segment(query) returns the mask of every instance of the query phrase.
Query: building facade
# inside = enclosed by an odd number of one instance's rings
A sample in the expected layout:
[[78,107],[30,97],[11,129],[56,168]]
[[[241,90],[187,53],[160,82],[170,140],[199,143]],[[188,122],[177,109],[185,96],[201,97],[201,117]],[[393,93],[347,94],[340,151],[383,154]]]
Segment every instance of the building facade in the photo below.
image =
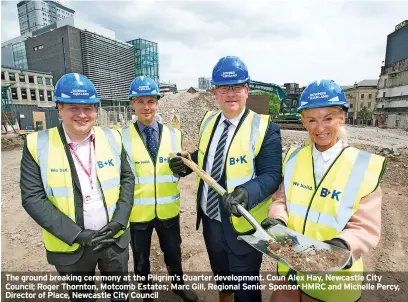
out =
[[134,40],[128,41],[129,44],[133,45],[134,55],[135,60],[134,63],[135,76],[139,76],[143,75],[147,76],[151,78],[158,84],[160,83],[159,67],[158,44],[154,42],[147,40],[138,38]]
[[[347,98],[350,104],[350,107],[347,113],[347,119],[350,124],[356,124],[358,119],[358,114],[365,106],[371,113],[375,108],[376,97],[377,91],[377,86],[378,80],[372,80],[364,80],[354,84],[353,86],[344,90]],[[372,118],[370,115],[370,118],[365,120],[371,120]]]
[[53,99],[54,87],[53,75],[50,73],[28,70],[11,68],[2,65],[1,70],[1,83],[2,87],[9,87],[10,89],[11,98],[13,104],[23,104],[36,105],[40,107],[55,107],[55,103]]
[[55,1],[20,1],[17,5],[18,14],[20,29],[20,34],[23,35],[27,33],[38,29],[56,22],[65,18],[73,16],[75,13],[75,11]]
[[159,87],[161,96],[162,95],[169,94],[174,94],[178,92],[177,87],[177,85],[173,83],[160,83]]
[[199,77],[198,80],[198,88],[201,89],[206,90],[210,90],[211,88],[211,78],[205,77]]
[[378,86],[377,102],[375,116],[378,125],[383,127],[408,129],[408,21],[404,21],[397,25],[394,32],[388,35],[386,52],[385,65],[382,65]]
[[102,106],[108,106],[117,105],[121,102],[127,102],[128,91],[130,83],[134,78],[134,54],[132,45],[97,34],[70,26],[64,26],[51,31],[46,32],[33,38],[29,38],[25,42],[28,66],[32,69],[47,72],[51,72],[54,76],[54,81],[57,82],[61,76],[67,73],[80,73],[85,75],[95,84],[98,94],[101,99]]

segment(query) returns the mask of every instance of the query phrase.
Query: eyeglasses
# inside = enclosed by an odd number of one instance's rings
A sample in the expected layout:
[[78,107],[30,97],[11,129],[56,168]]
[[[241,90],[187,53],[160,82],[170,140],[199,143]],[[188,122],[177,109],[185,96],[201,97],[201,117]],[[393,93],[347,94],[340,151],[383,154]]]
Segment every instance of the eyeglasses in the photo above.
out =
[[226,94],[231,90],[235,93],[240,93],[245,86],[243,85],[232,85],[230,86],[220,86],[216,88],[218,92],[222,94]]

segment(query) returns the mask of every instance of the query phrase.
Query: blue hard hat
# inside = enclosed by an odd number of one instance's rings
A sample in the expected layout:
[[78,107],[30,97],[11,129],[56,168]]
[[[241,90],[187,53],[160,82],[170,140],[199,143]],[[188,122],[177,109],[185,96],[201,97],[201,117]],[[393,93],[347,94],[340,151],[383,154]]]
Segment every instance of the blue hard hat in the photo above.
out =
[[214,86],[233,85],[247,83],[251,80],[250,79],[247,67],[243,61],[239,58],[235,56],[227,56],[220,59],[217,63],[213,69],[212,75],[212,79],[211,84]]
[[81,74],[75,73],[69,73],[71,74],[66,74],[61,77],[56,84],[54,94],[55,102],[58,103],[85,104],[97,104],[101,101],[97,96],[97,92],[95,87],[93,83],[85,76]]
[[319,80],[321,81],[316,81],[308,85],[302,93],[300,99],[300,105],[297,109],[298,113],[306,109],[313,108],[321,107],[336,106],[342,107],[346,112],[349,107],[349,104],[343,91],[341,87],[331,80]]
[[146,96],[156,96],[158,100],[160,97],[160,91],[158,86],[155,82],[154,80],[147,76],[137,76],[133,81],[130,86],[129,93],[129,97],[128,95],[129,100],[133,98],[133,97]]

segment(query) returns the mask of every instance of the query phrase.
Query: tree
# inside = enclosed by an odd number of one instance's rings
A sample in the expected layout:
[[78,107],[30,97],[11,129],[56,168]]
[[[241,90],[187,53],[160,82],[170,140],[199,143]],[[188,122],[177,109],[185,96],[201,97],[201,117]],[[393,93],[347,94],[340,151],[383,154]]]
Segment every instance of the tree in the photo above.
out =
[[372,111],[367,108],[368,107],[363,106],[358,113],[358,119],[363,120],[371,120],[372,118]]
[[258,91],[253,94],[254,95],[268,95],[269,97],[269,114],[272,115],[277,115],[279,114],[280,106],[280,102],[279,98],[276,94],[272,93],[265,92],[261,91]]

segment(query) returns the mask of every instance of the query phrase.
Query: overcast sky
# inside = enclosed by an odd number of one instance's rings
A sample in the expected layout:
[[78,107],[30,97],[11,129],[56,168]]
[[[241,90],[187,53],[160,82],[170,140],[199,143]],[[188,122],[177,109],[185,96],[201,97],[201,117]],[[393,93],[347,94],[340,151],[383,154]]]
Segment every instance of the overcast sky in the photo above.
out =
[[[347,85],[366,79],[378,79],[381,64],[385,57],[387,35],[394,30],[395,25],[408,18],[408,1],[402,1],[352,1],[339,1],[335,2],[321,1],[241,1],[144,1],[58,1],[75,10],[77,17],[97,23],[116,32],[116,39],[126,41],[138,38],[143,38],[157,42],[159,47],[160,73],[160,80],[175,82],[180,89],[198,85],[198,76],[211,76],[213,67],[220,57],[228,55],[239,56],[246,63],[252,80],[275,83],[281,85],[286,82],[296,82],[303,86],[317,79],[326,78],[335,80],[339,85]],[[1,9],[1,42],[19,36],[19,28],[16,1],[2,1]]]

